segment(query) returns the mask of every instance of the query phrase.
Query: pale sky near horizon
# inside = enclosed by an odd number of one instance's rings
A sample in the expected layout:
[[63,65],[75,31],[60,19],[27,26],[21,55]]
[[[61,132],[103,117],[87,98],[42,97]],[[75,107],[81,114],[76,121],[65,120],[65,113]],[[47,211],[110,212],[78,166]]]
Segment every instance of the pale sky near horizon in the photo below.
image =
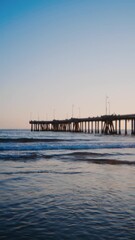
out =
[[29,120],[34,119],[45,120],[70,118],[73,113],[73,117],[88,117],[105,115],[105,97],[109,97],[108,101],[110,104],[110,113],[122,114],[135,113],[135,11],[135,0],[0,0],[0,128],[29,128]]

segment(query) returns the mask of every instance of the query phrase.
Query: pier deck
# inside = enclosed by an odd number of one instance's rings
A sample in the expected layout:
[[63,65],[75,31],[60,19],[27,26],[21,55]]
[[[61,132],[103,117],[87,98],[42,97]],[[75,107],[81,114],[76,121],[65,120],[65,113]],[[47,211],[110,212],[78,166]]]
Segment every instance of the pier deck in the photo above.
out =
[[32,120],[29,122],[31,126],[31,131],[55,131],[74,132],[83,132],[90,133],[111,134],[121,134],[122,132],[122,128],[124,129],[124,133],[125,135],[129,132],[133,135],[135,135],[135,114],[128,114],[124,115],[103,115],[99,117],[78,118],[74,118],[62,120],[42,121]]

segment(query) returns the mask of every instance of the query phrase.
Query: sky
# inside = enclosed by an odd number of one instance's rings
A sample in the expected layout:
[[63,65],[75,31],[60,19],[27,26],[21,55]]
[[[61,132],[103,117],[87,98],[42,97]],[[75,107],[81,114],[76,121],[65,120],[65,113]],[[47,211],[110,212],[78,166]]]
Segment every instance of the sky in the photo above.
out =
[[100,116],[106,114],[106,98],[107,100],[107,114],[127,114],[135,113],[135,0],[0,0],[0,128],[30,128],[29,124],[29,120],[41,120],[64,119],[75,117],[87,117]]

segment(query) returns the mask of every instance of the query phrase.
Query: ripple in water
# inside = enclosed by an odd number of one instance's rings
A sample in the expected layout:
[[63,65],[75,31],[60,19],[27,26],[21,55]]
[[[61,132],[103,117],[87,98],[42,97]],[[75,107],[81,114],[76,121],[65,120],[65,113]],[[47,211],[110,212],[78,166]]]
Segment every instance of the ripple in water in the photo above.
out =
[[[76,239],[89,239],[93,240],[104,239],[119,239],[124,240],[131,239],[135,239],[135,157],[134,138],[129,137],[101,136],[86,135],[82,134],[44,133],[44,136],[40,133],[32,133],[28,131],[4,131],[0,133],[0,139],[7,138],[8,140],[0,141],[0,149],[5,149],[0,152],[0,239]],[[114,146],[111,148],[105,148],[105,146]],[[66,149],[62,147],[63,145],[68,147]],[[49,147],[45,149],[46,143]],[[28,137],[34,140],[27,140]],[[77,146],[76,149],[70,147]],[[91,146],[96,146],[96,148],[91,148]],[[118,144],[121,148],[117,148]],[[88,146],[87,150],[84,146]],[[99,147],[104,145],[104,148]]]

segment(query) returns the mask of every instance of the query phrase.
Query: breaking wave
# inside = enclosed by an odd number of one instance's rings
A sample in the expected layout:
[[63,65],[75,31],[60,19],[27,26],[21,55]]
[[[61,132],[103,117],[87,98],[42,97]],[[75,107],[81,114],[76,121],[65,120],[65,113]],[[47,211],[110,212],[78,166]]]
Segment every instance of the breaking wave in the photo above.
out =
[[122,149],[131,148],[135,148],[135,143],[96,143],[98,142],[92,143],[83,143],[79,144],[67,142],[66,144],[56,143],[56,144],[49,142],[51,143],[44,143],[42,142],[38,143],[37,141],[33,143],[35,144],[18,144],[10,143],[4,144],[4,143],[0,145],[0,151],[33,151],[52,150],[82,150],[107,149]]

